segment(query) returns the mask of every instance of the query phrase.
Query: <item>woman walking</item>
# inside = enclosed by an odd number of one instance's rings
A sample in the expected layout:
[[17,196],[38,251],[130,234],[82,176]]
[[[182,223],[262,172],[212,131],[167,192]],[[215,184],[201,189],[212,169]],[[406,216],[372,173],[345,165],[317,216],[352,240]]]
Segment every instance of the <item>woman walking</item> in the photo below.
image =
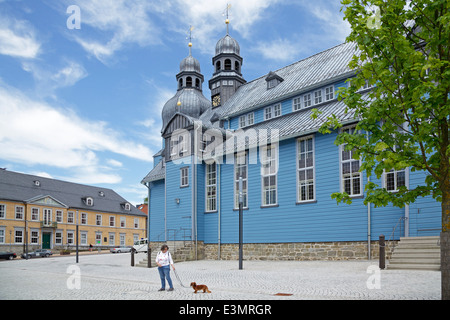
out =
[[169,250],[168,252],[169,247],[166,245],[161,246],[161,251],[157,254],[156,258],[156,262],[158,266],[158,270],[160,275],[161,283],[161,288],[157,291],[164,291],[165,289],[165,280],[167,279],[168,285],[169,283],[169,287],[168,291],[172,291],[174,290],[171,278],[170,277],[170,264],[172,267],[174,271],[175,269],[174,264],[171,256]]

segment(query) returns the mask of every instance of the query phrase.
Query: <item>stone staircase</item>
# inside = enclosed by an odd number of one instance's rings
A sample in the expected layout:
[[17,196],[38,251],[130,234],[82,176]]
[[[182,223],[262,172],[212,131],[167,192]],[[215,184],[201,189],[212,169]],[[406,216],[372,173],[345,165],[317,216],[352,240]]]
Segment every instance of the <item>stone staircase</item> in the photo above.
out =
[[[169,241],[166,243],[169,247],[169,250],[175,263],[177,262],[184,261],[194,260],[194,253],[192,243],[187,241]],[[140,253],[135,256],[135,261],[140,261],[134,265],[137,267],[147,267],[148,263],[147,254]],[[154,267],[156,266],[156,261],[155,263],[156,255],[160,252],[160,248],[162,244],[158,244],[157,246],[152,246],[151,259],[151,266]],[[144,257],[142,260],[142,255]]]
[[438,236],[426,236],[422,237],[402,237],[395,248],[394,248],[392,256],[386,268],[391,270],[398,269],[432,270],[440,271],[440,260],[440,243],[439,245],[440,237]]

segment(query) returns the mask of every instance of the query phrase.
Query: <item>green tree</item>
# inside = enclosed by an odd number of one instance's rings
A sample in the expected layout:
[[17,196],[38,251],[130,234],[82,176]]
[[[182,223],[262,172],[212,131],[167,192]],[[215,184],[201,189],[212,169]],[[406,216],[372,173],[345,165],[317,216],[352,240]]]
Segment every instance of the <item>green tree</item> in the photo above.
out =
[[[376,206],[385,206],[390,203],[399,207],[412,203],[419,197],[430,195],[441,203],[442,215],[442,233],[450,233],[450,145],[449,141],[450,107],[450,1],[446,0],[342,0],[345,18],[351,24],[351,32],[346,41],[355,43],[357,50],[349,66],[358,72],[349,87],[339,92],[340,99],[344,99],[348,112],[352,112],[359,121],[354,134],[344,133],[337,135],[336,145],[346,144],[347,150],[354,150],[353,156],[362,160],[361,171],[365,171],[369,177],[374,173],[379,179],[385,171],[408,169],[412,172],[421,170],[427,173],[424,183],[420,186],[400,187],[398,192],[390,192],[373,182],[368,182],[365,188],[365,203],[372,203]],[[442,279],[442,299],[450,299],[450,266],[448,261],[441,261]],[[341,126],[337,117],[331,116],[321,128],[322,133],[328,132]],[[339,202],[351,203],[351,199],[345,192],[331,194]],[[362,94],[360,89],[367,84],[374,87],[369,93]]]

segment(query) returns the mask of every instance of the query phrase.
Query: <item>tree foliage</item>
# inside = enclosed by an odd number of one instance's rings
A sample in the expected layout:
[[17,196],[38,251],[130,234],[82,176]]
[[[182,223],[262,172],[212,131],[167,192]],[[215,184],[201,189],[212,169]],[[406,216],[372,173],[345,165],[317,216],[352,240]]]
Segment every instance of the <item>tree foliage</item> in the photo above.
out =
[[[427,173],[424,183],[418,186],[400,187],[398,192],[389,192],[372,181],[367,183],[365,189],[366,194],[365,203],[373,203],[377,206],[384,206],[390,203],[399,207],[414,202],[418,197],[430,195],[438,201],[442,201],[443,231],[450,230],[449,210],[450,192],[449,158],[450,152],[449,135],[450,93],[450,0],[418,0],[414,1],[394,0],[342,0],[344,14],[352,29],[347,41],[355,43],[357,50],[350,64],[357,72],[355,77],[351,79],[351,85],[339,92],[339,98],[344,99],[348,112],[353,112],[358,121],[356,134],[343,133],[338,135],[335,144],[346,144],[346,148],[354,150],[354,157],[362,160],[361,170],[365,170],[368,176],[375,175],[380,178],[384,172],[408,168],[411,172],[423,170]],[[321,129],[322,134],[341,126],[336,117],[330,117]],[[335,193],[331,196],[339,201],[351,203],[351,198],[345,193]],[[373,87],[370,91],[361,89],[368,85]]]

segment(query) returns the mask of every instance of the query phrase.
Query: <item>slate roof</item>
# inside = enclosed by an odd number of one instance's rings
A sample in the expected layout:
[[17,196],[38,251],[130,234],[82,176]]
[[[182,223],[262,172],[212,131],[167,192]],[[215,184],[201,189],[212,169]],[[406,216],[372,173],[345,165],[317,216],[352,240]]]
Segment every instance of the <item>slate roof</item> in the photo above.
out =
[[145,183],[159,180],[164,179],[165,179],[165,175],[164,160],[162,159],[147,175],[141,182],[141,183]]
[[[25,203],[48,196],[71,209],[98,211],[106,213],[115,213],[131,215],[145,216],[145,214],[132,205],[130,211],[125,210],[124,204],[129,202],[111,189],[85,185],[21,173],[0,169],[0,200],[16,201]],[[92,197],[95,205],[91,206],[86,205],[82,198]],[[39,181],[39,186],[35,186],[35,181]]]
[[273,72],[273,73],[285,80],[273,88],[267,90],[266,75],[240,86],[236,92],[218,111],[223,119],[238,115],[263,106],[307,91],[319,86],[324,85],[328,82],[334,81],[338,78],[346,78],[355,72],[348,67],[348,65],[353,55],[357,54],[355,43],[344,43],[289,65]]

